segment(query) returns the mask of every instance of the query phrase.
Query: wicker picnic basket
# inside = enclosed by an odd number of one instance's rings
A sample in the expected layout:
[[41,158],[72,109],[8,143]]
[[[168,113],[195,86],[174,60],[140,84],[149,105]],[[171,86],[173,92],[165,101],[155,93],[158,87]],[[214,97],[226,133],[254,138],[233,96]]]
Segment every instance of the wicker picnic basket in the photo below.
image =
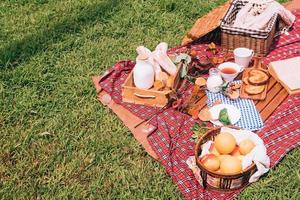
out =
[[227,1],[227,2],[213,10],[207,14],[198,19],[197,20],[193,26],[185,36],[182,41],[181,45],[186,45],[194,41],[199,42],[214,42],[219,44],[220,38],[220,31],[219,27],[221,22],[230,6],[230,1]]
[[275,36],[277,19],[278,15],[276,14],[272,17],[265,30],[258,30],[248,29],[233,27],[233,24],[236,18],[236,16],[239,11],[247,2],[247,1],[236,0],[232,2],[232,3],[221,23],[220,28],[221,26],[221,44],[224,49],[231,51],[239,47],[245,47],[254,50],[256,56],[264,56],[268,54],[273,40]]
[[[249,180],[251,176],[257,169],[255,164],[253,162],[245,171],[238,174],[230,175],[224,175],[217,172],[213,172],[204,167],[202,163],[200,161],[199,157],[201,154],[201,150],[202,152],[201,146],[205,143],[210,140],[214,140],[215,136],[219,134],[221,129],[222,128],[215,128],[206,132],[197,142],[195,148],[195,158],[197,166],[200,168],[200,175],[202,179],[202,184],[204,188],[206,188],[223,191],[230,191],[234,190],[239,189],[249,184]],[[231,126],[229,127],[232,128],[239,129],[239,128]]]

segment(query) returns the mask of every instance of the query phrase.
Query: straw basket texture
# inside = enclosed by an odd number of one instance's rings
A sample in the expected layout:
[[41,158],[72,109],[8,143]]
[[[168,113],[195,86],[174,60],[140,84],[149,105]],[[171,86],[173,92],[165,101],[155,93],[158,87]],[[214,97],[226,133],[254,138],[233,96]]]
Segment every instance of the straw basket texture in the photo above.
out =
[[[221,21],[225,15],[230,6],[230,1],[227,1],[227,2],[213,10],[207,14],[198,19],[197,20],[189,32],[187,33],[183,39],[181,45],[185,45],[194,41],[201,39],[205,41],[216,42],[216,40],[219,40],[220,36],[220,32],[219,28]],[[207,38],[202,38],[202,37],[206,37]],[[214,32],[211,34],[209,33]]]
[[254,50],[256,56],[264,56],[268,54],[273,40],[275,35],[276,29],[276,25],[278,17],[276,13],[271,19],[265,30],[258,30],[248,29],[233,27],[233,24],[236,18],[236,16],[240,9],[248,2],[245,1],[237,0],[233,1],[229,9],[226,14],[221,23],[221,43],[222,47],[230,51],[234,50],[236,48],[241,47],[245,47]]

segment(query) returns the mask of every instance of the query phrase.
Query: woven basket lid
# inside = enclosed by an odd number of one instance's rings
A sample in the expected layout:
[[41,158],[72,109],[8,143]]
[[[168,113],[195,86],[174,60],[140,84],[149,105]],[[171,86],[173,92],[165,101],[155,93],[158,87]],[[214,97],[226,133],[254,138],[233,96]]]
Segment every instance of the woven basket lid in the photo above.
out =
[[219,27],[221,23],[221,21],[225,15],[230,6],[231,1],[227,1],[226,3],[218,7],[202,17],[198,19],[189,32],[187,33],[182,41],[182,45],[185,45],[203,36]]

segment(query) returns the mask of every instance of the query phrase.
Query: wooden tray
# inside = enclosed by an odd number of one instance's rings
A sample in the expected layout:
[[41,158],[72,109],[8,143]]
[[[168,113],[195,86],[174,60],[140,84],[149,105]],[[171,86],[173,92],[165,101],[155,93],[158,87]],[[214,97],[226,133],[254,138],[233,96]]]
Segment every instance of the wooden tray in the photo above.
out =
[[174,84],[172,88],[173,89],[161,91],[154,90],[153,88],[147,89],[141,89],[137,88],[134,86],[133,77],[133,71],[130,73],[122,86],[122,101],[129,103],[131,103],[145,105],[157,107],[164,107],[168,102],[170,95],[175,91],[176,91],[180,81],[180,73],[182,66],[182,62],[181,62],[177,64],[178,71],[175,77]]
[[[267,94],[265,99],[263,100],[254,100],[254,102],[258,111],[261,115],[263,121],[266,121],[281,103],[288,97],[288,93],[284,87],[272,77],[270,77],[269,82],[267,88]],[[197,102],[199,110],[201,110],[207,106],[207,97],[204,91],[201,94],[201,99]],[[267,66],[262,66],[263,69]]]
[[[263,92],[259,94],[253,95],[251,95],[245,92],[245,88],[247,84],[246,84],[243,82],[242,81],[240,92],[240,97],[243,98],[251,99],[256,100],[264,100],[266,98],[268,89],[269,79],[268,81],[264,86],[265,88]],[[248,79],[249,75],[249,72],[253,69],[258,69],[263,71],[269,75],[268,71],[262,68],[263,67],[261,63],[259,61],[255,61],[254,64],[254,66],[249,68],[246,68],[243,73],[242,80],[247,79]]]

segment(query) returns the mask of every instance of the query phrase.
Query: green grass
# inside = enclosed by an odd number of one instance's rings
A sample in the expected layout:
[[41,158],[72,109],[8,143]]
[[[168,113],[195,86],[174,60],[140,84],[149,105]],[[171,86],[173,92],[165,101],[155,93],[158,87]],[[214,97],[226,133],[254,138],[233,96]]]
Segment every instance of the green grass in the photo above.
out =
[[[93,0],[1,0],[0,5],[0,146],[0,198],[6,199],[182,199],[182,196],[161,165],[149,157],[134,139],[129,131],[116,116],[98,102],[90,77],[95,74],[100,74],[120,59],[135,59],[135,47],[141,44],[152,48],[161,41],[166,41],[173,47],[179,44],[184,34],[191,26],[195,19],[221,4],[225,0],[195,1],[188,2],[171,0],[150,1],[134,0],[109,0],[105,1]],[[296,199],[300,196],[299,192],[300,172],[298,167],[300,162],[300,149],[292,152],[273,170],[264,178],[246,189],[239,198],[244,199]]]

